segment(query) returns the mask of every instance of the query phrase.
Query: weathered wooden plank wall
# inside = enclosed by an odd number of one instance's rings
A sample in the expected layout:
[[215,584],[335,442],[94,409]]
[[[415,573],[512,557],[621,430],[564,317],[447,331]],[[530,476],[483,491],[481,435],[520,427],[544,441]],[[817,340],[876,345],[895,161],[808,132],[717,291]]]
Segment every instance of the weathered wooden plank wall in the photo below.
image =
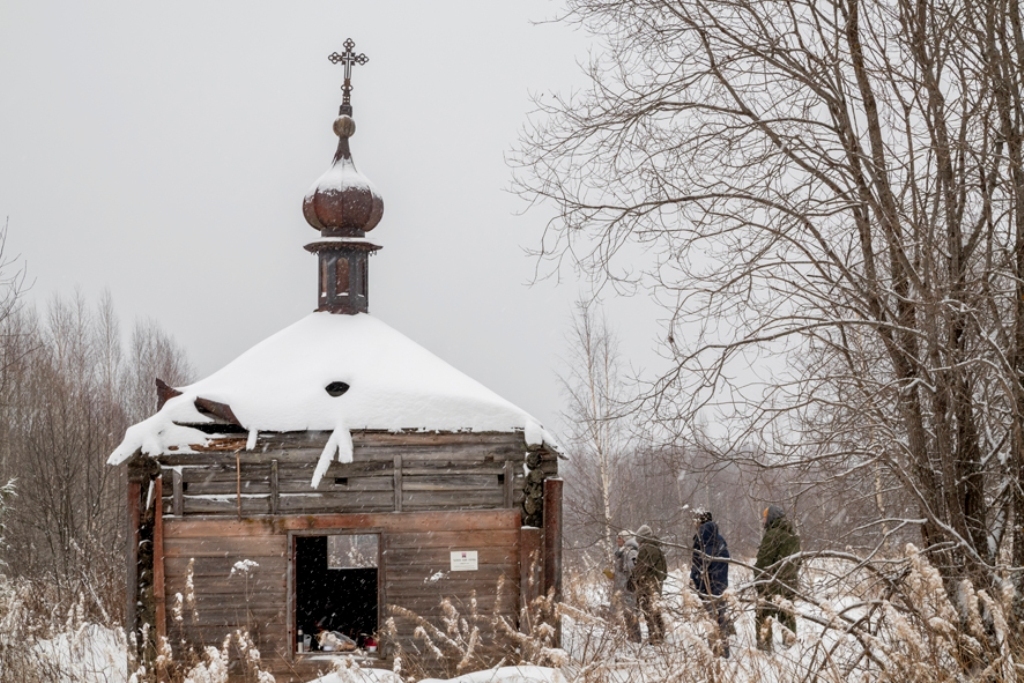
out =
[[[490,616],[503,616],[514,623],[518,614],[520,545],[520,516],[517,510],[504,509],[487,511],[333,514],[236,519],[163,518],[163,562],[168,630],[172,643],[186,640],[198,651],[205,645],[219,645],[228,633],[239,627],[247,628],[278,681],[309,680],[326,663],[311,656],[294,655],[289,596],[288,545],[293,535],[347,530],[375,530],[381,534],[384,593],[382,620],[394,616],[399,640],[409,644],[417,622],[404,609],[438,623],[441,599],[448,596],[457,610],[468,614],[474,593],[477,612]],[[477,550],[479,563],[476,571],[450,571],[450,551]],[[245,559],[258,563],[249,574],[231,573],[235,563]],[[195,588],[189,601],[190,582]]]
[[[286,602],[287,536],[262,522],[238,522],[231,520],[209,520],[197,524],[169,517],[164,519],[164,568],[166,600],[167,629],[172,645],[185,641],[199,653],[205,645],[219,646],[228,634],[239,628],[247,629],[265,657],[285,648],[287,636]],[[240,560],[250,560],[258,564],[250,573],[232,570]]]
[[[254,451],[164,455],[159,458],[169,485],[165,486],[161,509],[167,517],[231,514],[245,516],[292,514],[513,508],[522,503],[525,447],[520,433],[419,433],[353,432],[354,463],[332,463],[317,489],[311,488],[312,475],[329,434],[325,432],[261,434]],[[554,454],[547,454],[543,469],[558,472]]]

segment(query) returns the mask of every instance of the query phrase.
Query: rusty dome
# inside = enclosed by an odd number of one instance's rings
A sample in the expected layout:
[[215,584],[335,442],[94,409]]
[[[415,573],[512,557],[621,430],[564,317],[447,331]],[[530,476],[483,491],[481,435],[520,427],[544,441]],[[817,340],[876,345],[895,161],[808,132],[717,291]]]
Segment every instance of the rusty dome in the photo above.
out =
[[342,114],[334,122],[334,131],[339,137],[338,148],[331,166],[314,184],[305,197],[303,203],[303,214],[309,224],[327,236],[361,237],[379,223],[383,214],[383,199],[371,181],[356,169],[350,152],[349,139],[355,132],[355,124],[350,115]]

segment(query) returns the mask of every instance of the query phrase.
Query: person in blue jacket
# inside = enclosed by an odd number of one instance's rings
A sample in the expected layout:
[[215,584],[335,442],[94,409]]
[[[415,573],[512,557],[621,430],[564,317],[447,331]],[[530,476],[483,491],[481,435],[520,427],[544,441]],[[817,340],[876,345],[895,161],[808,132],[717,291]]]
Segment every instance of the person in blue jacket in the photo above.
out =
[[694,513],[694,524],[697,529],[693,539],[693,548],[691,561],[690,578],[693,585],[708,612],[716,619],[717,631],[709,636],[709,643],[714,651],[725,659],[729,657],[729,649],[728,636],[734,631],[722,595],[728,586],[729,554],[727,543],[713,520],[711,512],[698,508]]

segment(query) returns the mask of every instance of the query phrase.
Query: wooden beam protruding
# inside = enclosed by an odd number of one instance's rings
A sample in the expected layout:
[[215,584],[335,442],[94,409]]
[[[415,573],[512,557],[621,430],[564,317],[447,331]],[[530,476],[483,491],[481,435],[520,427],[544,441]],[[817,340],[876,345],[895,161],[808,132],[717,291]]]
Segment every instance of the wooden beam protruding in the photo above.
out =
[[402,460],[402,455],[394,455],[394,508],[395,512],[402,512],[403,484]]
[[167,401],[171,398],[182,395],[182,392],[170,386],[160,378],[156,378],[155,382],[157,390],[157,411],[159,411]]
[[503,507],[508,508],[512,508],[514,504],[514,486],[515,482],[514,463],[510,460],[505,460],[503,470]]
[[137,606],[139,598],[138,570],[141,515],[141,506],[142,484],[136,480],[129,480],[127,488],[127,522],[128,526],[127,541],[127,596],[126,622],[129,632],[134,632],[137,628]]
[[202,414],[218,418],[228,423],[241,426],[240,422],[228,404],[222,403],[208,399],[197,397],[194,402],[196,409]]
[[270,484],[270,513],[274,515],[279,513],[280,494],[279,475],[279,462],[276,458],[271,461]]
[[158,638],[157,643],[162,642],[167,633],[166,622],[165,580],[164,565],[164,547],[163,540],[164,536],[162,502],[162,476],[158,476],[154,481],[155,488],[154,495],[153,568],[153,589],[156,618],[156,631]]
[[[562,502],[563,480],[556,478],[549,478],[544,481],[543,530],[544,534],[544,594],[553,593],[555,602],[562,602]],[[561,621],[556,615],[554,644],[556,648],[561,646]]]
[[543,540],[541,529],[534,527],[521,527],[520,532],[520,622],[519,627],[525,633],[530,634],[532,625],[529,620],[531,607],[536,599],[542,595],[542,584],[543,580],[542,563]]
[[172,511],[173,515],[177,518],[182,517],[184,512],[184,489],[182,472],[175,468],[172,472],[172,496],[173,494]]

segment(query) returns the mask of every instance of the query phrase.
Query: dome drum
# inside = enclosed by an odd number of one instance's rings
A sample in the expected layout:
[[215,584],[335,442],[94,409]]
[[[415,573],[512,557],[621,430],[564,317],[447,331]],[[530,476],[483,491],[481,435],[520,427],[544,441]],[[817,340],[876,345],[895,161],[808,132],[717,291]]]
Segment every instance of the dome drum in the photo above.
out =
[[319,278],[318,311],[347,314],[364,313],[368,311],[368,259],[370,250],[325,249],[318,252],[319,268]]

